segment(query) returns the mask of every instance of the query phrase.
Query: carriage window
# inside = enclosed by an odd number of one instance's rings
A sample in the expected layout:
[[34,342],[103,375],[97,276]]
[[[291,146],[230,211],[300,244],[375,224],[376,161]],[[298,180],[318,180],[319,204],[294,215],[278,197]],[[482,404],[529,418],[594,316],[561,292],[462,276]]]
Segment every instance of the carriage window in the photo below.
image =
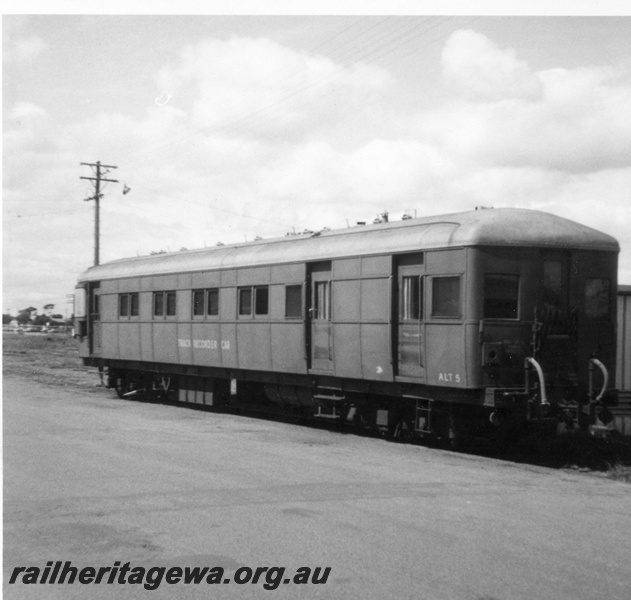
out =
[[247,288],[241,288],[239,292],[238,304],[239,303],[238,309],[239,315],[252,315],[252,288]]
[[138,316],[139,314],[139,294],[136,292],[130,294],[130,316]]
[[434,277],[432,289],[432,317],[447,317],[449,318],[460,317],[461,313],[460,302],[460,277]]
[[255,315],[267,315],[269,310],[269,291],[268,286],[259,286],[255,288]]
[[168,292],[154,292],[153,297],[153,316],[176,316],[176,291],[170,291]]
[[313,318],[317,320],[330,320],[330,281],[316,281],[314,287]]
[[93,303],[92,301],[93,307],[92,316],[94,320],[100,320],[100,295],[96,293],[93,296]]
[[585,314],[588,318],[595,319],[602,319],[608,317],[611,309],[610,294],[610,279],[605,279],[595,278],[586,280],[585,289]]
[[219,294],[219,288],[211,288],[209,289],[193,290],[193,316],[214,316],[218,315]]
[[154,316],[164,316],[164,292],[154,292],[153,299],[153,312]]
[[402,309],[403,320],[420,320],[422,317],[422,276],[404,276],[402,279]]
[[518,307],[519,275],[484,274],[484,318],[511,319],[516,319],[518,316]]
[[204,303],[205,295],[204,290],[193,290],[193,316],[204,316],[204,309],[205,301]]
[[302,318],[302,285],[291,285],[285,287],[285,318]]
[[119,316],[122,317],[134,316],[138,316],[139,312],[139,296],[137,292],[133,293],[125,293],[119,295]]
[[176,292],[166,292],[166,312],[167,316],[176,316]]
[[254,315],[267,315],[269,310],[269,290],[268,286],[259,286],[255,287],[240,288],[238,299],[238,314],[241,316],[251,316],[254,308]]
[[120,294],[119,297],[119,316],[124,317],[129,316],[129,305],[128,307],[129,295],[127,294]]
[[218,315],[219,309],[219,288],[212,288],[207,290],[207,314],[210,316],[214,316]]

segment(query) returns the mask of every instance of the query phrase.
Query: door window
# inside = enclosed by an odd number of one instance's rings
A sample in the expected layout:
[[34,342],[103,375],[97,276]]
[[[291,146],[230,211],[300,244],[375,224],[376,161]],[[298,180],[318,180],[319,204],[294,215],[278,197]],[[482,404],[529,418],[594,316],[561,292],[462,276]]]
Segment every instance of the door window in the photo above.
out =
[[406,276],[402,277],[402,309],[401,313],[404,321],[419,320],[422,318],[422,276]]
[[313,318],[316,320],[330,320],[330,281],[316,281],[314,288],[314,295]]

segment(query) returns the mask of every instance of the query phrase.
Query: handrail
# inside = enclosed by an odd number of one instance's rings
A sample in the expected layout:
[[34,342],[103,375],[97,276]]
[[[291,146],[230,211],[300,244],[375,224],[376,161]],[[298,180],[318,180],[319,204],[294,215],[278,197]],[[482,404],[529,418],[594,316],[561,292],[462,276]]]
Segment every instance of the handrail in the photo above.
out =
[[393,304],[394,292],[393,288],[394,284],[394,279],[391,274],[388,279],[388,305],[389,309],[388,330],[388,351],[390,364],[394,366],[395,365],[394,354],[394,346],[393,339],[395,326],[393,316],[394,310]]
[[526,357],[525,361],[527,370],[528,373],[528,365],[530,362],[537,372],[539,379],[541,394],[541,406],[549,406],[546,394],[545,381],[543,371],[541,367],[537,361],[532,357]]
[[592,402],[599,402],[603,397],[608,386],[609,380],[609,374],[607,369],[602,362],[595,358],[590,358],[589,363],[589,389],[590,401],[593,394],[593,367],[594,365],[598,366],[603,374],[604,379],[602,388],[599,394]]

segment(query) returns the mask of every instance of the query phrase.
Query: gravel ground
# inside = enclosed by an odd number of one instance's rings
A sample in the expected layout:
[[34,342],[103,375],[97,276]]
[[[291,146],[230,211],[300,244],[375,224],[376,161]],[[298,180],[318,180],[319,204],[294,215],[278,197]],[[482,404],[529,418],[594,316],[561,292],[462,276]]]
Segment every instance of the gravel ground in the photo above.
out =
[[[5,341],[4,390],[4,598],[230,598],[289,597],[351,599],[494,600],[628,598],[631,543],[631,487],[601,475],[514,463],[241,417],[116,399],[112,392],[96,386],[98,376],[80,366],[68,340],[42,337]],[[81,566],[112,566],[116,560],[144,566],[219,566],[231,580],[241,567],[282,566],[292,573],[302,566],[333,568],[326,584],[300,586],[285,584],[272,591],[255,584],[210,586],[163,583],[151,592],[138,585],[8,585],[8,579],[16,566],[40,566],[60,559]]]

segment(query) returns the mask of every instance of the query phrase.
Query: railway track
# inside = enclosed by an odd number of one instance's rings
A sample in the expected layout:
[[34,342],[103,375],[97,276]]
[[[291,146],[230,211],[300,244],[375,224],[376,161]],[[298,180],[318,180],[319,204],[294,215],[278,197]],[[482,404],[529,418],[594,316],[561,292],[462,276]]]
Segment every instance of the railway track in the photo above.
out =
[[139,392],[128,397],[128,400],[161,404],[219,414],[227,414],[284,423],[290,426],[300,426],[388,441],[392,443],[406,443],[435,448],[458,453],[486,456],[509,461],[553,468],[579,468],[591,471],[605,471],[616,465],[631,466],[631,440],[613,433],[611,437],[593,437],[585,432],[563,435],[540,435],[535,431],[518,439],[494,439],[487,437],[468,436],[455,444],[448,438],[441,438],[398,435],[393,435],[382,429],[360,427],[351,422],[335,419],[328,419],[281,407],[262,405],[258,398],[249,398],[238,403],[215,406],[182,402],[162,394],[154,394],[149,397]]

